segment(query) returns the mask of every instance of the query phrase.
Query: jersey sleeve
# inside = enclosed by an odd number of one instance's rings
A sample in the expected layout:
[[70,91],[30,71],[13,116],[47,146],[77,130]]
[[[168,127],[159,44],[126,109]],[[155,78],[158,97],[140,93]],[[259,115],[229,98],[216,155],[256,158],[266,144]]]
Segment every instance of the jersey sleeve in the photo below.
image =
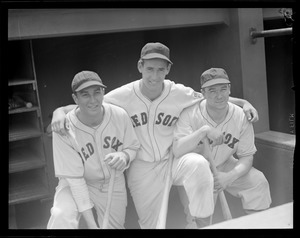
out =
[[181,138],[187,135],[189,135],[193,133],[193,129],[191,125],[190,115],[189,111],[191,110],[189,108],[185,108],[180,115],[175,127],[174,134],[174,140],[176,141]]
[[243,121],[240,135],[238,147],[236,153],[238,157],[243,157],[253,155],[257,152],[254,141],[255,139],[254,131],[253,126],[250,122],[248,122],[245,115],[243,115]]
[[127,84],[127,85],[122,86],[111,91],[104,95],[104,102],[108,103],[124,108],[126,108],[126,105],[128,105],[128,100],[130,100],[131,90],[131,84]]
[[72,178],[68,178],[66,179],[70,187],[70,189],[76,204],[79,212],[83,212],[84,211],[92,208],[93,206],[93,204],[91,200],[90,199],[88,188],[86,184],[85,179],[81,178],[75,178],[77,179]]
[[62,136],[54,132],[52,134],[53,150],[54,168],[56,177],[60,177],[79,178],[83,177],[84,171],[83,163],[79,153],[73,148],[67,136]]
[[204,96],[199,92],[197,92],[191,88],[189,87],[187,87],[181,84],[176,84],[176,94],[177,104],[179,108],[183,109],[193,105],[196,103],[201,101],[204,100]]

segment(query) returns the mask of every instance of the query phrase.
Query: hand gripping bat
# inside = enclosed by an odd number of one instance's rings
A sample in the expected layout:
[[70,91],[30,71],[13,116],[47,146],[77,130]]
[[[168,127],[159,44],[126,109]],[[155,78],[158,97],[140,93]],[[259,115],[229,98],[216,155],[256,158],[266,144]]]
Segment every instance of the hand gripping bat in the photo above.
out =
[[[220,191],[218,195],[219,197],[222,210],[225,220],[229,220],[233,218],[232,217],[226,198],[225,195],[223,191]],[[216,166],[212,156],[210,147],[209,146],[208,138],[206,137],[204,140],[204,147],[206,152],[207,158],[207,159],[210,163],[213,175],[214,174],[218,173],[217,172]]]

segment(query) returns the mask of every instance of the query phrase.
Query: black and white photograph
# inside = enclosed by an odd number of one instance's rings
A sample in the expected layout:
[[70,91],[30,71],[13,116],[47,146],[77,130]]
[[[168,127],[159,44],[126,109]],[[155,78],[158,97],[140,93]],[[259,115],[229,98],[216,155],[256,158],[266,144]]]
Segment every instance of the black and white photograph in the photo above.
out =
[[158,3],[155,7],[80,7],[19,7],[9,6],[7,10],[7,32],[2,33],[5,44],[1,65],[5,73],[1,80],[8,84],[3,100],[8,99],[8,157],[8,230],[82,230],[113,229],[130,230],[159,229],[197,230],[201,236],[201,231],[217,230],[294,229],[294,195],[293,178],[296,129],[295,86],[294,74],[296,37],[295,32],[296,9],[290,4],[258,7],[229,6],[216,7],[159,7]]

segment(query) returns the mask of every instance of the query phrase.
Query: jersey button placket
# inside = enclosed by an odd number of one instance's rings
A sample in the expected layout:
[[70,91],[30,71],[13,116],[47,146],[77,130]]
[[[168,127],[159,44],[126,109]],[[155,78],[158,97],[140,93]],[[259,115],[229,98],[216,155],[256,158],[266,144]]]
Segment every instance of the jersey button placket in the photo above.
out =
[[160,161],[159,148],[157,146],[155,139],[154,132],[156,120],[156,111],[157,107],[156,103],[150,105],[149,114],[149,134],[151,141],[152,147],[154,151],[154,161]]
[[[97,158],[99,158],[99,162],[100,168],[102,168],[103,175],[104,177],[104,181],[109,178],[109,172],[107,168],[107,166],[104,161],[105,155],[102,151],[101,148],[103,148],[103,145],[101,139],[101,135],[95,131],[94,136],[95,144],[100,146],[96,146],[97,150],[96,148],[97,154]],[[101,190],[103,186],[101,186],[100,190]],[[99,140],[98,138],[99,136]]]

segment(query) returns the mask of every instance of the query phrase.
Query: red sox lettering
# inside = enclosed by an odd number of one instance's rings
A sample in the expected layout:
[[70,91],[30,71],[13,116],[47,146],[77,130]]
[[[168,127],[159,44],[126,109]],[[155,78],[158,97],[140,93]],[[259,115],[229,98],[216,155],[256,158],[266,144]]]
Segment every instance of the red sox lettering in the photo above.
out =
[[[116,151],[118,151],[119,147],[124,144],[118,139],[119,138],[107,136],[104,138],[104,142],[103,147],[104,149],[111,148],[115,150]],[[94,148],[92,144],[90,143],[88,143],[85,145],[86,146],[81,148],[81,153],[83,154],[80,154],[82,158],[83,158],[86,160],[91,156],[94,154]]]
[[[178,117],[170,115],[165,115],[165,113],[161,112],[159,113],[158,114],[155,123],[157,125],[161,124],[165,126],[173,126],[178,119]],[[136,127],[147,124],[148,122],[148,117],[146,112],[144,112],[140,113],[140,116],[137,114],[131,116],[132,122],[134,127]]]
[[94,149],[91,143],[87,143],[86,145],[86,149],[87,149],[86,151],[84,147],[81,148],[81,150],[82,154],[85,160],[87,160],[93,153],[94,155]]
[[103,148],[105,148],[106,149],[110,147],[116,151],[118,151],[119,146],[123,145],[123,144],[120,140],[115,137],[111,138],[110,136],[106,136],[104,139],[104,143]]
[[[227,133],[226,135],[226,132],[223,132],[224,136],[224,144],[228,144],[226,145],[232,149],[234,149],[235,144],[240,141],[239,140],[239,139],[236,138],[231,135],[233,134]],[[209,138],[208,141],[209,139],[209,143],[212,143],[213,141],[212,142]],[[201,140],[199,144],[203,144],[203,143]]]
[[235,145],[239,140],[231,135],[230,133],[223,132],[224,136],[224,144],[228,144],[228,146],[232,149],[233,149]]

